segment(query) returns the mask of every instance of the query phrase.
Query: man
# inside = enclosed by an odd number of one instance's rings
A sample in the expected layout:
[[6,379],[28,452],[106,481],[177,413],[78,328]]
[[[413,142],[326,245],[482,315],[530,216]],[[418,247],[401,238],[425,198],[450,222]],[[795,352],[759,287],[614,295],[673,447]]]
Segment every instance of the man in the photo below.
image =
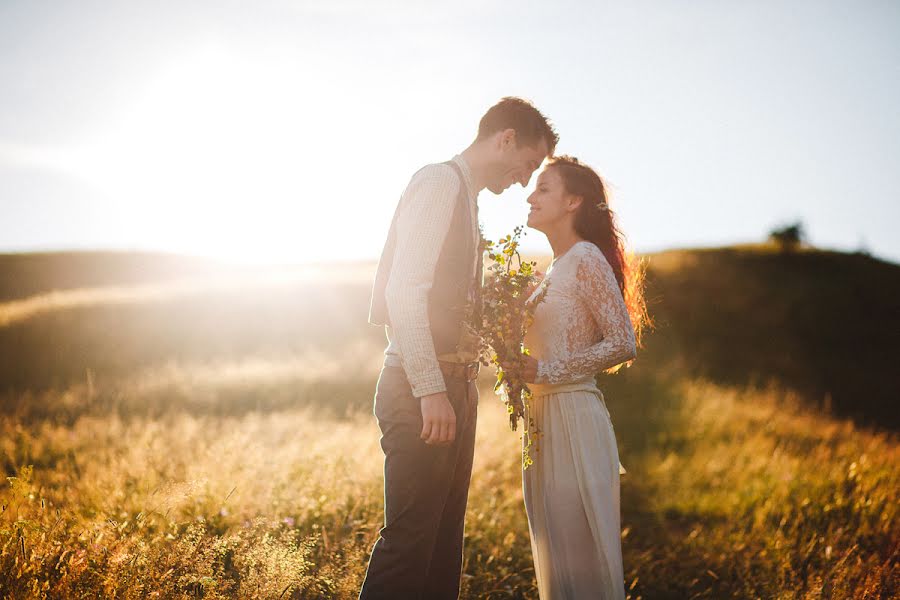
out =
[[482,267],[476,197],[484,187],[498,195],[514,183],[526,186],[535,170],[554,149],[559,138],[545,117],[531,104],[519,98],[504,98],[482,117],[476,139],[467,149],[446,163],[427,165],[413,176],[398,204],[378,267],[373,288],[369,319],[372,324],[385,325],[388,341],[383,368],[376,387],[374,412],[382,433],[381,445],[385,455],[385,524],[374,547],[360,596],[361,600],[454,599],[458,597],[465,513],[473,456],[478,395],[476,384],[478,339],[465,324],[466,311],[480,302]]

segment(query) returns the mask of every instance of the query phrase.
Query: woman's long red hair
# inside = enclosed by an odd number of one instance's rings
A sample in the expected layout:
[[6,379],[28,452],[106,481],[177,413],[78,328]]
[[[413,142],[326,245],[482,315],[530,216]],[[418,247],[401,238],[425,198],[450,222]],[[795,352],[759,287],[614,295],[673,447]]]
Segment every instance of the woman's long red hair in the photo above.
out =
[[593,243],[600,249],[611,266],[631,319],[638,345],[640,345],[642,332],[650,322],[643,293],[645,269],[644,262],[626,250],[625,238],[618,226],[616,215],[608,206],[608,193],[606,184],[595,171],[574,157],[564,155],[551,158],[547,168],[557,169],[567,193],[583,198],[574,221],[576,233],[584,239]]

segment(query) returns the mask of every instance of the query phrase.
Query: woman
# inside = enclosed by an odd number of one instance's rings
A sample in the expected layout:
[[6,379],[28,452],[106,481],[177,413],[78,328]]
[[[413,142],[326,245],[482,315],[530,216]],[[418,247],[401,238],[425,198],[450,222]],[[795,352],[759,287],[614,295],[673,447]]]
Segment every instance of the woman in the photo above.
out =
[[534,320],[524,341],[532,356],[526,359],[525,379],[533,393],[528,415],[540,433],[537,445],[529,451],[534,462],[523,474],[524,495],[540,598],[547,600],[594,598],[625,599],[620,533],[619,490],[620,465],[613,427],[602,394],[594,382],[595,372],[612,371],[635,357],[637,342],[646,315],[641,292],[641,270],[626,259],[621,235],[608,205],[605,184],[592,169],[568,156],[553,158],[538,179],[535,192],[527,199],[531,207],[527,225],[546,234],[555,255],[541,286],[530,296],[532,302],[546,283],[547,295],[537,306]]

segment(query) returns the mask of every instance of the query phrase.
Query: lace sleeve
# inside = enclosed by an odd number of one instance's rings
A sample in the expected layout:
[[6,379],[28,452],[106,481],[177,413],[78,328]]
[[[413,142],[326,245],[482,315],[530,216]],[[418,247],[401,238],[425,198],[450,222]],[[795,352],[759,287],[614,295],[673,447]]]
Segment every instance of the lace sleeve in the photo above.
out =
[[[591,244],[590,250],[578,256],[576,292],[578,297],[587,307],[600,332],[601,338],[598,342],[574,353],[565,359],[538,363],[536,383],[565,383],[585,378],[634,358],[636,354],[636,341],[631,321],[612,269],[600,250]],[[584,323],[571,323],[575,327],[585,327]]]

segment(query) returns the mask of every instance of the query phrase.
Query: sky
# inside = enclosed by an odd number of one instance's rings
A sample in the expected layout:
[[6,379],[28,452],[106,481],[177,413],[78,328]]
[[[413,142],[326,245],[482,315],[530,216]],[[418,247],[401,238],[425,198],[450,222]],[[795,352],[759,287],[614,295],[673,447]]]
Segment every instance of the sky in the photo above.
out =
[[[900,3],[893,1],[663,1],[581,2],[372,0],[165,2],[53,2],[0,0],[0,252],[71,249],[163,250],[253,263],[377,259],[396,203],[413,172],[425,164],[447,160],[473,141],[481,114],[504,95],[527,97],[553,121],[561,138],[558,150],[591,164],[612,187],[611,203],[632,248],[638,252],[761,241],[777,226],[801,220],[811,243],[826,248],[865,252],[900,263]],[[516,186],[498,197],[484,190],[478,200],[485,235],[495,239],[526,222],[528,189]],[[522,243],[525,250],[550,253],[544,234],[529,230]]]

